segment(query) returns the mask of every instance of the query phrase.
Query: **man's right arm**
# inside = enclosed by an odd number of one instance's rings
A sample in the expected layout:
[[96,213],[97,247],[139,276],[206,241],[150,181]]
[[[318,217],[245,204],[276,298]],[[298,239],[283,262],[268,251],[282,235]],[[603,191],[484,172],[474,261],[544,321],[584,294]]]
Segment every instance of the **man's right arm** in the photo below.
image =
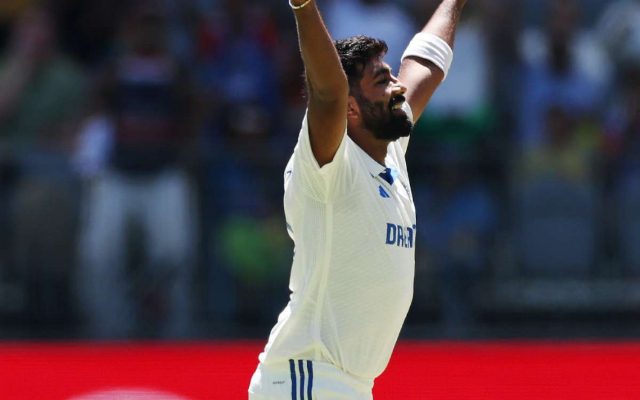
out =
[[308,123],[311,147],[315,158],[320,166],[324,165],[332,161],[341,142],[346,128],[347,118],[347,103],[349,92],[348,82],[333,42],[327,30],[314,0],[290,0],[296,20],[300,48],[305,67],[309,98],[307,119]]

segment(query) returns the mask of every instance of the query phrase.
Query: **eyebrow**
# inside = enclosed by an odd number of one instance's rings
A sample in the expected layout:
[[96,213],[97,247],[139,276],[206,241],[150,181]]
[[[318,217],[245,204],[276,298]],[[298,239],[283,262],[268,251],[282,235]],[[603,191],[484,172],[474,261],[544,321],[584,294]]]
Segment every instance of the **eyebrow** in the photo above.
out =
[[373,74],[373,78],[374,80],[378,78],[381,75],[387,75],[385,74],[391,75],[392,71],[390,67],[386,66],[381,66],[375,70]]

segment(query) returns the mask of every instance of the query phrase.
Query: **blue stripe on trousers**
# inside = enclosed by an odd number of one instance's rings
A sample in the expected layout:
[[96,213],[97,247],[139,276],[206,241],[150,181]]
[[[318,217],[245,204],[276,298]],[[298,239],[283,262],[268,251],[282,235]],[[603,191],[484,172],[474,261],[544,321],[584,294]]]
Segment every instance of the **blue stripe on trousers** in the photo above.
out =
[[296,382],[296,378],[295,363],[293,359],[289,360],[290,367],[292,388],[291,395],[292,400],[297,400],[297,394],[296,389],[297,385]]
[[308,360],[307,361],[308,379],[307,394],[308,400],[312,400],[312,396],[313,376],[313,370],[312,361]]
[[300,376],[300,400],[304,400],[304,393],[305,375],[303,363],[303,360],[298,360],[298,364]]

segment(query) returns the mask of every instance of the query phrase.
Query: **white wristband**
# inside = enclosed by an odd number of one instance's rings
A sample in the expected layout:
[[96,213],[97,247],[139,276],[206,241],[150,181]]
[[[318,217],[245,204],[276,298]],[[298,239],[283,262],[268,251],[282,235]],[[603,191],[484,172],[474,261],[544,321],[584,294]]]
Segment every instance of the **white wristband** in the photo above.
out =
[[403,59],[410,56],[414,56],[426,60],[433,62],[437,67],[443,71],[446,78],[453,59],[453,51],[449,45],[441,38],[433,34],[424,32],[420,32],[415,35],[407,47],[401,58]]

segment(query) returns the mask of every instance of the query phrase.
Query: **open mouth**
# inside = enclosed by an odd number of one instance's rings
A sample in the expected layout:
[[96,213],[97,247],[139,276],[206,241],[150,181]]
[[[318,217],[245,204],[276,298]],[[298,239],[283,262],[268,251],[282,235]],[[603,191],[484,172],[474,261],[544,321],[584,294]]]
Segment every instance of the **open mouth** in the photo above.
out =
[[391,99],[389,107],[392,111],[401,110],[403,105],[405,101],[405,97],[400,95],[401,96],[396,96]]

